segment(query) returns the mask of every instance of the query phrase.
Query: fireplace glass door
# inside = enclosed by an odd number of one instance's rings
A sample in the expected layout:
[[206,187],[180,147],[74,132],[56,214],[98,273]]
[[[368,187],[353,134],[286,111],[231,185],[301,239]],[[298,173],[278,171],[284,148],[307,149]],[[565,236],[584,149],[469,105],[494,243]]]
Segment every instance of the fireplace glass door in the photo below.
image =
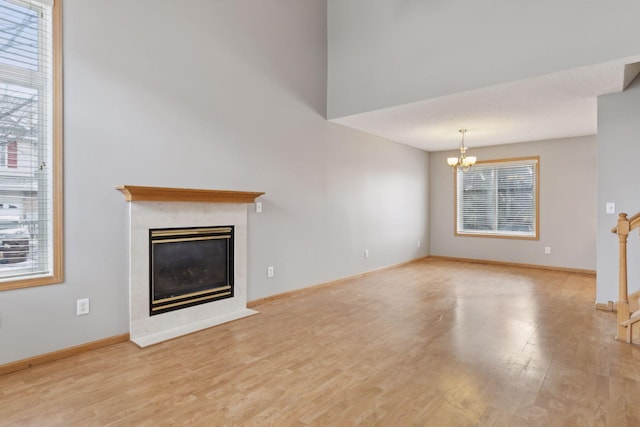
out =
[[150,252],[150,316],[166,312],[222,299],[233,297],[233,226],[215,226],[213,227],[200,227],[153,229],[149,230]]

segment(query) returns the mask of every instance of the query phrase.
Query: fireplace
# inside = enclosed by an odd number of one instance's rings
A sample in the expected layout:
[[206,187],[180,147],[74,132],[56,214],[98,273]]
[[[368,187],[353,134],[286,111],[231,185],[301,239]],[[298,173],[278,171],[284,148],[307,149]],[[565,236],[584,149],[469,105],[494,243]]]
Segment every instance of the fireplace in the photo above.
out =
[[[129,203],[129,325],[130,339],[141,348],[227,322],[256,314],[255,310],[247,309],[247,237],[248,205],[263,193],[251,192],[159,187],[117,186]],[[165,265],[153,272],[151,257],[165,258]],[[193,246],[206,248],[203,252],[213,256],[188,256]],[[165,279],[152,281],[151,276],[159,277],[165,268],[175,271]],[[209,275],[210,263],[221,265],[217,273]],[[163,242],[150,244],[151,239]],[[155,256],[151,247],[159,251]]]
[[197,227],[149,229],[150,286],[149,315],[155,315],[227,298],[232,298],[234,294],[234,226],[214,226],[210,227]]

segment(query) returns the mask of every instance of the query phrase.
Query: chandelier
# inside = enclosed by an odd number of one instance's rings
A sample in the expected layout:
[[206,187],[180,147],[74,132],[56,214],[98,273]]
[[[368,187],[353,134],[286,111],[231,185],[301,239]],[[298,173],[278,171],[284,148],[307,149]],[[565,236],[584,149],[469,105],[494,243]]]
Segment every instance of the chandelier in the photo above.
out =
[[467,157],[466,152],[467,149],[464,144],[464,136],[468,129],[460,129],[459,131],[462,135],[462,139],[460,145],[460,157],[448,157],[447,162],[452,168],[456,172],[460,170],[464,172],[468,172],[472,166],[476,163],[477,159],[475,156],[471,156]]

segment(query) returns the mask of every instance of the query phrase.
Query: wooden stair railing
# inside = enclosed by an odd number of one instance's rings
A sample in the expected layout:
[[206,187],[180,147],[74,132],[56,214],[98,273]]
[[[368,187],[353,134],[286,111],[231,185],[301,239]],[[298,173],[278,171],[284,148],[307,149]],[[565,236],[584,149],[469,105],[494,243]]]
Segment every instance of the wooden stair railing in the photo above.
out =
[[616,340],[632,343],[632,331],[633,325],[640,321],[640,312],[631,313],[630,308],[627,281],[627,242],[629,233],[640,226],[640,212],[628,219],[627,213],[620,213],[618,219],[617,226],[612,229],[611,232],[617,234],[619,239],[619,299],[617,303],[617,329]]
[[640,321],[640,311],[636,311],[630,315],[630,318],[626,321],[621,323],[622,326],[626,328],[626,342],[628,343],[632,343],[632,329],[634,324]]

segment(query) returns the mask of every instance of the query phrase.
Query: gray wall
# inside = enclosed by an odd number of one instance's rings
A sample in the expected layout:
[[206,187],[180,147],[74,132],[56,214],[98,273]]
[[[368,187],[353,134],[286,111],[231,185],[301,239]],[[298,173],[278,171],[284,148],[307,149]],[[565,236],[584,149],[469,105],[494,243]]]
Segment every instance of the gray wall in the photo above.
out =
[[[596,200],[596,147],[595,136],[590,136],[477,148],[473,148],[473,136],[468,134],[469,155],[477,156],[479,160],[489,160],[540,155],[540,241],[454,236],[454,205],[453,174],[446,162],[446,157],[458,155],[454,151],[430,153],[430,251],[432,255],[480,259],[591,270],[596,270],[596,250],[595,246],[596,220],[595,206]],[[551,247],[551,254],[544,255],[545,246]]]
[[[623,93],[598,97],[598,134],[597,138],[598,168],[598,226],[597,239],[598,243],[597,256],[597,302],[618,301],[618,237],[609,231],[616,225],[617,215],[606,215],[605,210],[606,202],[615,202],[617,212],[625,212],[631,215],[640,212],[640,197],[638,186],[640,179],[640,167],[632,163],[634,159],[640,157],[640,79],[636,79]],[[628,285],[630,293],[640,289],[640,243],[637,232],[632,232],[628,239]]]
[[[201,0],[166,1],[142,0],[64,0],[65,115],[65,282],[59,285],[0,292],[0,364],[127,332],[128,328],[128,287],[127,202],[113,187],[120,184],[265,191],[263,214],[249,213],[249,254],[248,291],[250,301],[427,255],[428,251],[428,153],[329,123],[323,118],[326,108],[326,3],[322,0],[221,1]],[[75,317],[76,298],[91,298],[91,315]],[[277,276],[266,279],[266,268],[273,264]],[[364,260],[363,249],[370,249],[370,258]]]
[[640,14],[640,2],[629,0],[612,1],[551,0],[529,1],[496,0],[486,2],[471,0],[453,1],[385,0],[328,0],[329,22],[329,119],[459,92],[621,58],[638,54],[637,19]]

